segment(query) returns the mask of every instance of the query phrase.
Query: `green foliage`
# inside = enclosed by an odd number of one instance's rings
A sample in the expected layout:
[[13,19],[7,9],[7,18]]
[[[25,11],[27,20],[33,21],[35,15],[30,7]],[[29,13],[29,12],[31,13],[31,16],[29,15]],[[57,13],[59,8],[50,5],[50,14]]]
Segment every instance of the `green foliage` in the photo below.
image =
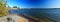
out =
[[6,15],[8,11],[5,3],[4,4],[4,0],[0,0],[0,16],[5,16]]

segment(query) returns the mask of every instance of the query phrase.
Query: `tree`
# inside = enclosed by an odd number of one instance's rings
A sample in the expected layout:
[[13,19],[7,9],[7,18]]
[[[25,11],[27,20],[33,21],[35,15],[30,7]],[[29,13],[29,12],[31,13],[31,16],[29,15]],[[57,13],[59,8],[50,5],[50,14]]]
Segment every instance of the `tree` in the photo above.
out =
[[0,0],[0,16],[5,16],[6,15],[8,11],[6,5],[6,3],[2,1],[6,1],[4,0]]
[[13,8],[17,8],[17,6],[13,6]]

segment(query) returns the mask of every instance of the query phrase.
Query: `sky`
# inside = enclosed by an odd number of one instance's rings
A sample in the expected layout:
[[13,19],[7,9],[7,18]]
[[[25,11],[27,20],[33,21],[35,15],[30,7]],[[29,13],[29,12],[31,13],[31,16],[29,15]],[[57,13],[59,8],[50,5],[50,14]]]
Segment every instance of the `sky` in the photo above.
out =
[[60,0],[8,0],[7,4],[12,7],[13,6],[17,6],[21,8],[60,8]]

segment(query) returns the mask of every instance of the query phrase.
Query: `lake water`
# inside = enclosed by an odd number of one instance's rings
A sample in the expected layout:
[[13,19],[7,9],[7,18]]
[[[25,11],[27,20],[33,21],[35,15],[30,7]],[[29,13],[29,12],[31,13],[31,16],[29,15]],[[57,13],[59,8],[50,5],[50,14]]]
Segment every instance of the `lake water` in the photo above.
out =
[[38,18],[49,18],[53,20],[59,21],[60,19],[60,9],[23,9],[19,10],[10,10],[10,13],[13,13],[11,14],[16,13],[21,14],[26,15],[24,14],[31,16]]

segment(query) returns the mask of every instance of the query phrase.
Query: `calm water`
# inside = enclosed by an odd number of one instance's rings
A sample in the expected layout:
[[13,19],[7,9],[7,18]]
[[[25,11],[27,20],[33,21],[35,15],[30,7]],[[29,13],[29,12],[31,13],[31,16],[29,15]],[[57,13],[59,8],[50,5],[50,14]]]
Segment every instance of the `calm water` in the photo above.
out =
[[26,15],[32,16],[38,18],[48,18],[59,21],[60,19],[60,9],[23,9],[21,10],[10,10],[10,13],[16,13]]

